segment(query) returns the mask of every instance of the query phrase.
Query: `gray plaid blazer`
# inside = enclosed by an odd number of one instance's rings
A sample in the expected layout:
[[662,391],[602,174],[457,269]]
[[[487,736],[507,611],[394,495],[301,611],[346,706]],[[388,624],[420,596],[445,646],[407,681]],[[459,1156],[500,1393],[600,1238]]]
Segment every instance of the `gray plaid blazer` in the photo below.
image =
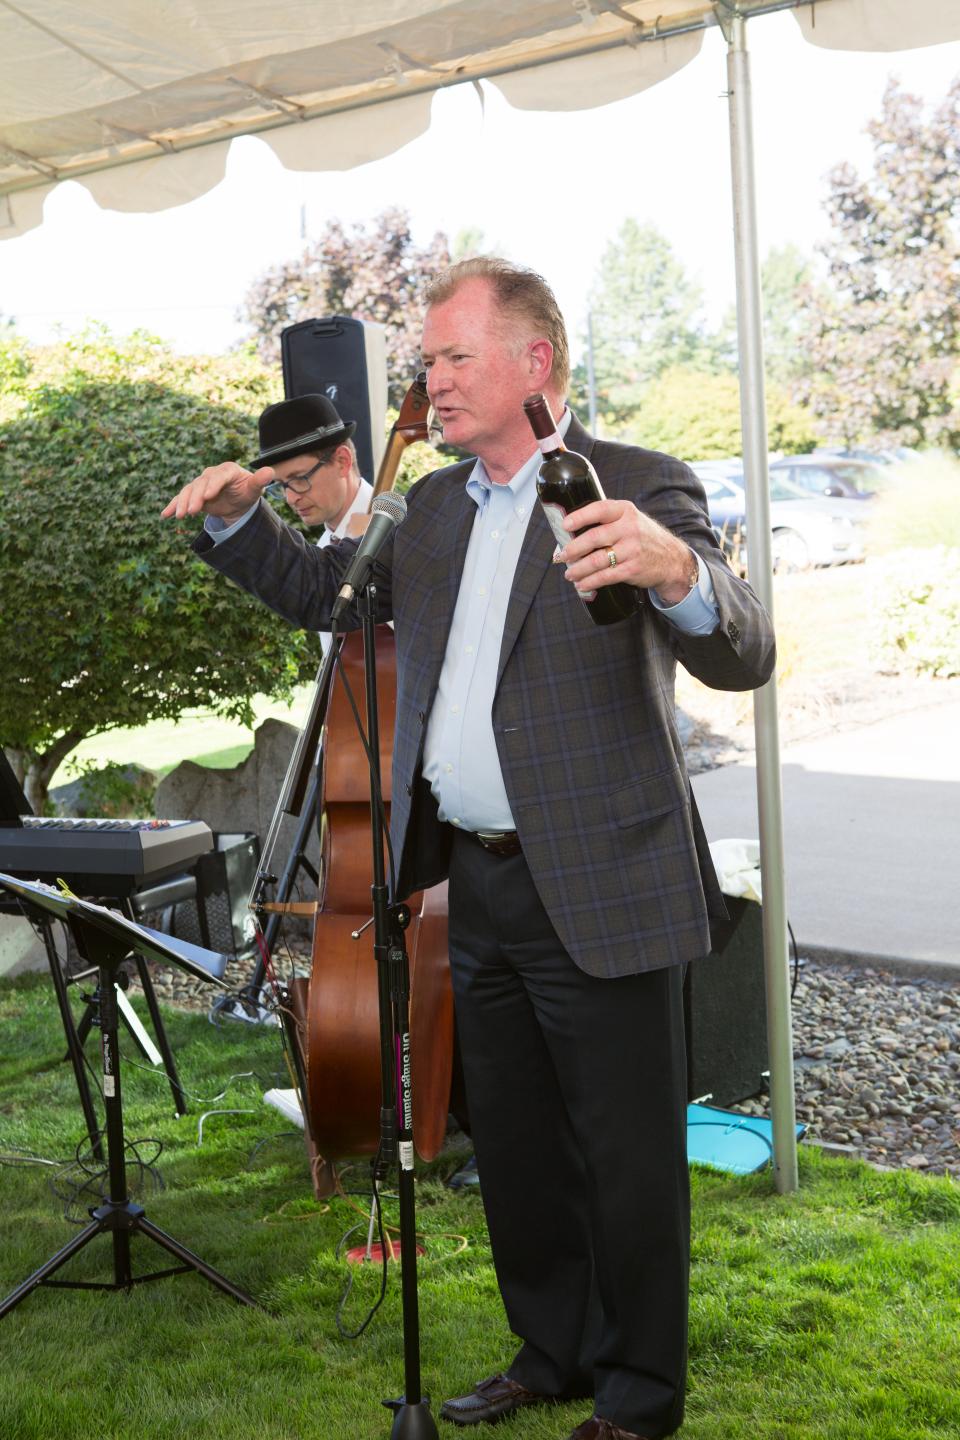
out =
[[[531,518],[515,575],[501,650],[493,723],[504,780],[523,851],[542,901],[567,951],[582,969],[597,976],[617,976],[689,961],[710,952],[709,918],[726,913],[688,782],[674,711],[674,676],[677,659],[703,683],[718,689],[752,689],[772,674],[775,655],[771,622],[749,586],[730,572],[708,522],[702,489],[689,467],[662,454],[592,439],[574,417],[566,438],[569,448],[589,455],[609,498],[628,498],[694,548],[710,569],[720,613],[719,628],[705,638],[679,633],[647,601],[633,618],[612,626],[596,627],[553,559],[554,539],[538,508]],[[423,747],[476,508],[464,489],[473,461],[431,473],[409,490],[407,514],[375,568],[381,618],[395,621],[398,679],[391,828],[398,869],[398,898],[444,877],[450,838],[421,775]],[[217,547],[203,534],[193,544],[202,558],[297,626],[329,630],[329,613],[355,545],[320,550],[286,525],[263,503],[253,518],[233,538]]]

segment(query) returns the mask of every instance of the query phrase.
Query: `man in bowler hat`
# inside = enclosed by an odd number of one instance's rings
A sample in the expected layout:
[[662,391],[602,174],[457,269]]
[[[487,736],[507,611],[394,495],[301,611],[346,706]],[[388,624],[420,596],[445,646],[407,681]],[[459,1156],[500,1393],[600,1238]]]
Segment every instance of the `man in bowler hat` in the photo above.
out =
[[254,463],[254,470],[270,465],[275,477],[266,490],[274,498],[283,498],[306,526],[324,528],[317,542],[322,547],[346,535],[352,515],[368,511],[373,488],[360,474],[353,438],[356,422],[344,422],[325,394],[310,394],[275,403],[264,410],[259,419],[260,453]]

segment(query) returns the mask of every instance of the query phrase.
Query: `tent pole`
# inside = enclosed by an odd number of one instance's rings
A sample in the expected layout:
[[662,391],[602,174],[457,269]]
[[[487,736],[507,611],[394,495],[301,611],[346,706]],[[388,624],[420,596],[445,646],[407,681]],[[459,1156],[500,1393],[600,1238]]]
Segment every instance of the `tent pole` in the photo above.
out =
[[[757,228],[749,62],[744,16],[722,3],[716,11],[728,45],[727,58],[742,432],[746,493],[749,577],[758,595],[772,616],[773,594],[760,279]],[[795,1096],[786,912],[782,806],[776,676],[753,695],[762,886],[762,912],[775,1186],[781,1194],[798,1189]]]

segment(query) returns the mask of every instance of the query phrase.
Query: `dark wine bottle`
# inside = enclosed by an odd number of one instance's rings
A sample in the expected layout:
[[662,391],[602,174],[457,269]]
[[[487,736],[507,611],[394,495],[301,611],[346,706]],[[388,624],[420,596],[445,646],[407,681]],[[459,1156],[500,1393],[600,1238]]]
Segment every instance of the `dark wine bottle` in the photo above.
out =
[[[545,397],[539,393],[527,397],[522,403],[543,456],[537,479],[538,495],[547,520],[559,545],[564,546],[573,536],[562,525],[564,516],[590,503],[606,498],[594,468],[585,456],[567,449],[559,433]],[[621,582],[592,591],[577,591],[591,619],[599,625],[613,624],[636,613],[640,603],[640,593],[636,587]]]

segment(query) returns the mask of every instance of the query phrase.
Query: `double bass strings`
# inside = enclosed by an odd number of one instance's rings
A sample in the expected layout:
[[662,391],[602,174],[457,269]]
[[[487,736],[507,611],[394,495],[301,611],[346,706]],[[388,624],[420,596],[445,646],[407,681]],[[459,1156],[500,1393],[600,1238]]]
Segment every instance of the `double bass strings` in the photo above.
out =
[[[339,676],[353,715],[357,732],[367,759],[374,793],[377,823],[386,843],[390,879],[389,892],[392,898],[396,893],[396,873],[394,853],[392,845],[389,826],[386,822],[386,818],[380,783],[379,768],[371,749],[368,738],[361,719],[358,707],[345,667],[338,664]],[[335,625],[331,633],[336,640],[337,631]]]

